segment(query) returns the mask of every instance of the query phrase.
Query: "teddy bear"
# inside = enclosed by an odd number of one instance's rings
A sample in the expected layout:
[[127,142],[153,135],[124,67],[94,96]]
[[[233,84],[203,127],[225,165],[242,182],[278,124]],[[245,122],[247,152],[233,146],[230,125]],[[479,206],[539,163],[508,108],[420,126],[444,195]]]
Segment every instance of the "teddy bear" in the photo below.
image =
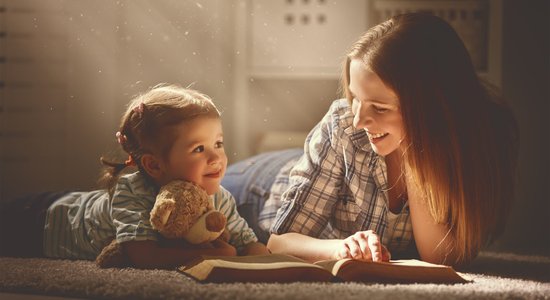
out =
[[[202,188],[191,182],[179,180],[174,180],[161,187],[150,214],[150,220],[152,227],[168,240],[173,240],[182,239],[192,244],[199,244],[212,241],[219,238],[226,240],[228,239],[227,233],[225,227],[227,221],[224,214],[214,209],[212,200]],[[114,240],[103,249],[96,259],[96,264],[103,268],[116,267],[127,267],[132,265],[125,254],[122,246]]]

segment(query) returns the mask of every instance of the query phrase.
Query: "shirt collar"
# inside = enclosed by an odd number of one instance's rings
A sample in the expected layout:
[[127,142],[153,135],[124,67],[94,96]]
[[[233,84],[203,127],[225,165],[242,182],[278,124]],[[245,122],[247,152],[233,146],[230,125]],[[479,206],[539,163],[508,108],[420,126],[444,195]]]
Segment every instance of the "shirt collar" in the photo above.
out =
[[378,188],[385,198],[387,198],[387,192],[383,192],[387,187],[387,168],[384,157],[377,154],[373,151],[365,130],[353,128],[353,114],[350,108],[345,110],[345,111],[340,120],[340,126],[344,129],[344,133],[349,136],[351,143],[358,149],[370,153],[372,164],[369,164],[369,168],[374,168],[373,173],[377,188]]

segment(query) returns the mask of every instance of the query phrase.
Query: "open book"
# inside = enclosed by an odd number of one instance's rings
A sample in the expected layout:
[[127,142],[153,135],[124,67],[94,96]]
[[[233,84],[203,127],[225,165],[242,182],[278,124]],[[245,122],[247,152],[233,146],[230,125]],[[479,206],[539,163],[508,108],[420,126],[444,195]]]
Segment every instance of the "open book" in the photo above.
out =
[[466,277],[454,271],[451,267],[423,262],[418,260],[395,260],[388,262],[369,262],[350,259],[320,261],[315,263],[310,263],[295,257],[287,255],[272,254],[268,255],[227,257],[219,256],[203,256],[177,269],[179,271],[201,282],[287,282],[310,281],[349,281],[387,283],[465,283],[471,281]]

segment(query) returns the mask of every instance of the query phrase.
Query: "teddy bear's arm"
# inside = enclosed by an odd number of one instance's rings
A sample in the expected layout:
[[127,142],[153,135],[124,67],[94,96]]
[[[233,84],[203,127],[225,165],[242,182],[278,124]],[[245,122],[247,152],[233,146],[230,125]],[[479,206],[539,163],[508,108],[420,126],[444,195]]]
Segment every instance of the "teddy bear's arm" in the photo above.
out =
[[161,203],[156,203],[151,212],[151,217],[150,221],[153,228],[157,230],[162,231],[167,223],[172,212],[175,210],[176,206],[175,201],[171,200],[166,200]]

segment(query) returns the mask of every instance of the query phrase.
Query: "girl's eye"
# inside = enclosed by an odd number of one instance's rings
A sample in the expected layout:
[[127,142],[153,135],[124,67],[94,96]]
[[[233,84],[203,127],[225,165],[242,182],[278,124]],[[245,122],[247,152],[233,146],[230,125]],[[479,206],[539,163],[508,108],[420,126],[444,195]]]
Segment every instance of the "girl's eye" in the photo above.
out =
[[199,153],[204,152],[204,146],[200,145],[202,146],[199,146],[193,149],[193,152]]
[[216,148],[223,148],[224,143],[221,141],[217,141],[219,142],[215,142],[217,143],[215,144]]

